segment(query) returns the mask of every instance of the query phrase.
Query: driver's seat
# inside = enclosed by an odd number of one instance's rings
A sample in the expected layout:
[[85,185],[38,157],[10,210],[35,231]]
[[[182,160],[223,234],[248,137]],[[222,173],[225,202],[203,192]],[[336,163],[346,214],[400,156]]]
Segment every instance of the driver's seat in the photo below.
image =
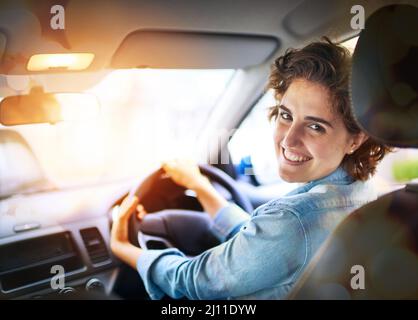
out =
[[[290,299],[418,299],[418,183],[411,183],[402,189],[387,194],[355,211],[340,224],[309,265],[289,296]],[[360,35],[353,58],[351,85],[351,95],[354,111],[360,124],[368,134],[392,146],[401,147],[418,147],[418,8],[410,5],[393,5],[382,8],[371,15]]]

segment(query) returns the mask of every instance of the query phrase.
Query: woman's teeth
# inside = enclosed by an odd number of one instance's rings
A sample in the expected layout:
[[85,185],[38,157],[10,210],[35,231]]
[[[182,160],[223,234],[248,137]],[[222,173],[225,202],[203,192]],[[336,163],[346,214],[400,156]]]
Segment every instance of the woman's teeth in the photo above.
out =
[[291,161],[298,162],[302,162],[310,160],[312,158],[299,156],[295,154],[285,149],[283,149],[283,151],[285,158]]

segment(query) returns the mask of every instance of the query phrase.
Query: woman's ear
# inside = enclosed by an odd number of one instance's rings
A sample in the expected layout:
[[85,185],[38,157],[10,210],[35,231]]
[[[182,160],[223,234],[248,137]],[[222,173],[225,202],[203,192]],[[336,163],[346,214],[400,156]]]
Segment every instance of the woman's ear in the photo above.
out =
[[361,131],[361,132],[352,136],[351,143],[349,146],[348,154],[352,154],[370,137],[367,135]]

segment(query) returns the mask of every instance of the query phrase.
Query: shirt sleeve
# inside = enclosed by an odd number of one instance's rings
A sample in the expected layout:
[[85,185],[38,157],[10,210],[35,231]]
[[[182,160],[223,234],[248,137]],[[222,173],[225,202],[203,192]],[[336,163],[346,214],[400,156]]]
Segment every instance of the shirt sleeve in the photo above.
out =
[[256,292],[263,289],[293,283],[295,275],[299,272],[305,263],[306,257],[306,237],[302,226],[297,216],[284,210],[276,214],[254,216],[244,224],[240,231],[227,241],[193,258],[189,258],[176,249],[154,250],[144,251],[137,260],[137,269],[143,280],[147,291],[152,299],[160,299],[166,294],[175,299],[186,297],[190,299],[224,299],[243,296]]
[[218,211],[215,216],[213,222],[214,222],[211,229],[212,233],[222,242],[226,241],[238,232],[244,223],[250,220],[250,215],[238,206],[234,204],[229,204]]

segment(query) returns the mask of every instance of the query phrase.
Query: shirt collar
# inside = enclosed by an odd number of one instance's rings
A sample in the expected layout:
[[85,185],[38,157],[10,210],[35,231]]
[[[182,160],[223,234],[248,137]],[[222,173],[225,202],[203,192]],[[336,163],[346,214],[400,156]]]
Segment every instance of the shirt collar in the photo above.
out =
[[340,166],[338,168],[328,175],[319,179],[313,180],[304,184],[299,187],[298,187],[286,195],[293,195],[309,191],[311,189],[317,185],[322,184],[339,184],[346,185],[351,183],[355,181],[354,180],[347,172],[347,171]]

